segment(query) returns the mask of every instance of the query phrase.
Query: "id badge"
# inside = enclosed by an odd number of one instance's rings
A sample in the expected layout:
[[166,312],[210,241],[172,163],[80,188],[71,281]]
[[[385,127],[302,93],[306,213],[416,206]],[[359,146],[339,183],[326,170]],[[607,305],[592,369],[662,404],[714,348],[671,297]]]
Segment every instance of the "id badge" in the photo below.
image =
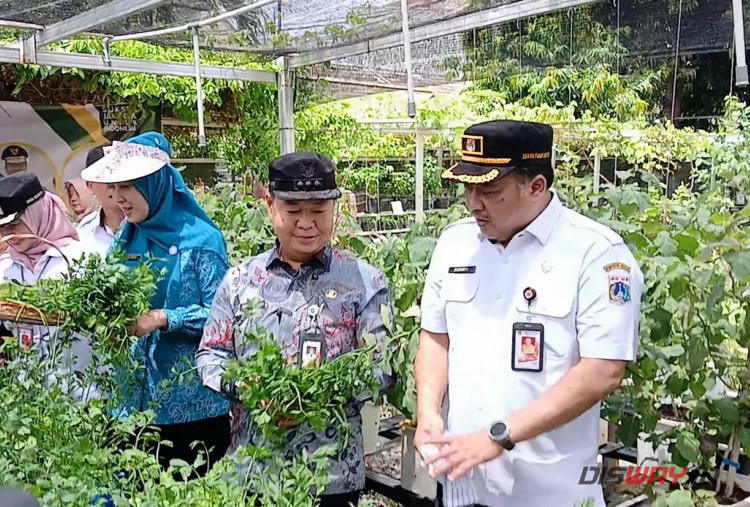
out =
[[311,367],[320,367],[326,355],[324,334],[320,333],[313,333],[307,332],[302,335],[300,353],[300,365],[302,368]]
[[22,326],[18,326],[18,333],[20,340],[21,345],[25,348],[30,348],[34,345],[33,333],[33,329],[28,327]]
[[541,372],[543,368],[544,350],[544,328],[543,324],[524,322],[518,322],[513,324],[512,335],[512,370],[517,371]]

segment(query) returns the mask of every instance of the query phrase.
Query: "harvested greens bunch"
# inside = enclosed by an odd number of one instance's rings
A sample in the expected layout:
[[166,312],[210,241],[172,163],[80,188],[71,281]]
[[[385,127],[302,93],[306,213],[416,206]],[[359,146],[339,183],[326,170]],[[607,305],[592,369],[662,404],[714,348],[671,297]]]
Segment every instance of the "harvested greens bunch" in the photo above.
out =
[[379,391],[379,384],[375,375],[375,346],[371,345],[342,355],[319,366],[300,367],[288,364],[279,344],[265,333],[250,333],[246,338],[255,343],[258,349],[251,357],[231,360],[224,377],[243,387],[238,390],[240,400],[250,413],[251,419],[261,430],[264,437],[274,444],[281,445],[284,439],[285,428],[290,420],[296,425],[309,425],[314,431],[322,431],[334,423],[340,425],[342,436],[347,436],[349,427],[344,407],[357,399],[367,395],[377,398]]
[[50,325],[59,326],[64,331],[75,332],[92,337],[102,346],[109,348],[111,353],[122,353],[128,350],[131,331],[138,317],[150,310],[150,301],[156,289],[157,274],[148,260],[133,267],[124,265],[124,253],[114,253],[105,258],[95,254],[72,261],[70,270],[59,279],[39,280],[34,286],[6,283],[0,285],[0,300],[21,304],[38,312],[48,320]]

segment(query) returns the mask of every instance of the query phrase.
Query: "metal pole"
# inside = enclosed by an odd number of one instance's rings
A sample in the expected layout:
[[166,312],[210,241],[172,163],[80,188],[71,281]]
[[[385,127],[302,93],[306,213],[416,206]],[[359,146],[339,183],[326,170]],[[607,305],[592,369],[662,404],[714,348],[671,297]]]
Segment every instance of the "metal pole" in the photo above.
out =
[[232,18],[276,2],[276,0],[262,0],[252,4],[246,5],[200,21],[168,28],[113,37],[113,41],[138,40],[148,38],[157,37],[187,31],[194,27],[200,27],[216,23],[226,19]]
[[417,223],[423,223],[425,218],[424,207],[424,139],[423,134],[419,131],[417,131],[416,138],[416,166],[415,199],[415,205],[416,219]]
[[678,76],[679,51],[680,49],[681,26],[682,10],[682,0],[680,0],[679,5],[678,22],[677,31],[676,50],[674,68],[673,90],[672,95],[671,114],[670,118],[673,123],[675,119],[676,91]]
[[402,28],[405,63],[407,74],[408,116],[412,118],[416,117],[416,108],[414,92],[411,52],[411,47],[407,1],[408,0],[401,0]]
[[197,27],[193,27],[193,42],[195,71],[195,75],[197,94],[198,118],[198,144],[201,148],[206,145],[206,140],[204,118],[204,97],[202,89],[202,84],[200,72],[200,44],[199,31]]
[[112,62],[110,52],[110,39],[104,39],[103,44],[104,59],[104,63],[109,66],[111,66]]
[[281,57],[276,61],[281,66],[278,76],[277,90],[278,88],[279,115],[280,143],[281,155],[294,152],[295,148],[294,126],[293,91],[292,76],[292,72],[289,68],[288,57]]
[[742,0],[732,0],[734,28],[734,35],[736,58],[736,86],[748,86],[750,83],[748,79],[748,70],[746,62],[746,50],[744,34],[744,29],[742,5]]
[[557,160],[556,146],[553,142],[551,154],[551,165],[553,169],[554,170],[556,166]]
[[5,20],[0,20],[0,26],[15,28],[37,30],[42,30],[45,28],[44,25],[29,23],[13,21]]
[[600,190],[601,166],[601,155],[597,152],[594,157],[594,169],[593,192],[597,194]]

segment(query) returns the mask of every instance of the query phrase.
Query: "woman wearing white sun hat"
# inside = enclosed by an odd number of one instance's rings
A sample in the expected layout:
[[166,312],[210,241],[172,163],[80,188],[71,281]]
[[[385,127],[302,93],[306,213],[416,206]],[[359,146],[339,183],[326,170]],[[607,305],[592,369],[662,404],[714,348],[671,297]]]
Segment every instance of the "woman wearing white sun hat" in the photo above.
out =
[[[154,409],[162,439],[173,441],[173,448],[161,446],[159,458],[164,466],[176,457],[192,464],[200,450],[208,448],[210,465],[222,457],[229,444],[229,406],[226,400],[202,386],[194,370],[196,352],[215,293],[229,267],[223,235],[193,197],[179,173],[170,163],[171,147],[163,135],[151,131],[121,143],[115,142],[103,158],[81,172],[85,180],[109,185],[115,200],[124,212],[126,222],[112,245],[127,253],[127,264],[133,265],[146,260],[149,255],[156,258],[155,268],[166,271],[166,276],[158,280],[156,293],[152,299],[152,310],[138,319],[135,334],[142,337],[135,352],[145,364],[145,374],[131,374],[129,383],[136,388],[126,390],[122,410],[125,415],[133,410]],[[202,441],[204,445],[190,446],[195,441]]]

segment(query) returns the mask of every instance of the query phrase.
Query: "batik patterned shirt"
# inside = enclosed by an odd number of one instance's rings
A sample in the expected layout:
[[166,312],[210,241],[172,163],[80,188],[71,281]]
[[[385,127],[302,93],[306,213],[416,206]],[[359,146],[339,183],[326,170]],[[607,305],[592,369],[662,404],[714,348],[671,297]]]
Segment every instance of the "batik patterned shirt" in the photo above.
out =
[[160,425],[183,423],[221,416],[229,412],[229,403],[225,398],[203,386],[195,370],[195,356],[215,293],[229,267],[226,259],[213,251],[198,249],[191,249],[178,253],[181,270],[181,277],[178,283],[170,284],[163,310],[167,316],[168,327],[141,339],[133,350],[141,369],[130,372],[123,388],[125,400],[118,413],[123,416],[132,410],[153,410],[157,413],[155,423]]
[[[258,346],[243,339],[247,332],[261,327],[274,336],[290,364],[298,364],[305,335],[313,329],[323,335],[323,357],[329,360],[365,345],[365,337],[373,337],[381,351],[387,336],[387,329],[381,317],[381,308],[392,309],[390,294],[384,275],[372,266],[343,252],[327,247],[297,272],[279,257],[278,243],[275,248],[230,269],[217,293],[197,355],[198,372],[206,386],[236,401],[236,387],[222,378],[226,365],[233,357],[247,358],[256,352]],[[360,411],[362,400],[353,400],[344,408],[353,432],[346,446],[335,456],[330,458],[329,482],[324,494],[337,494],[363,489],[365,484],[364,452]],[[311,453],[325,445],[337,445],[340,428],[333,425],[324,431],[316,433],[309,427],[302,426],[289,430],[283,455],[285,459],[290,459],[305,450]],[[235,403],[231,411],[232,439],[229,455],[244,445],[264,446],[260,432],[239,403]],[[244,310],[251,302],[262,301],[262,309],[251,316]],[[392,378],[380,371],[376,374],[384,390],[391,385]]]

